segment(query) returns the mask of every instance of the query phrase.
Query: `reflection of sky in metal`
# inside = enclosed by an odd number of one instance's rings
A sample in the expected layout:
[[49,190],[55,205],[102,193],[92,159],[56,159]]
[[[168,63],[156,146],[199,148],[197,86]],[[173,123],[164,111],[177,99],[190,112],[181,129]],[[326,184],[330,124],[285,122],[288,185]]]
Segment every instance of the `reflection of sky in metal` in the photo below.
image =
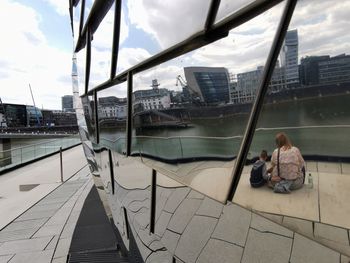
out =
[[[17,17],[9,21],[13,26],[10,34],[6,34],[0,30],[1,34],[7,35],[7,41],[1,43],[0,57],[3,63],[8,63],[6,70],[2,70],[0,76],[0,86],[14,86],[4,94],[4,102],[30,103],[23,91],[23,86],[27,84],[28,80],[33,84],[39,105],[44,104],[44,108],[59,108],[59,97],[68,93],[70,89],[64,76],[70,75],[67,62],[71,56],[71,36],[67,4],[63,1],[27,1],[19,0],[14,3],[8,0],[0,4],[9,3],[16,11],[25,8],[20,12],[12,12],[21,15],[21,20]],[[189,36],[202,28],[203,24],[201,19],[206,16],[207,6],[201,1],[178,1],[170,2],[168,6],[162,5],[156,1],[123,1],[122,32],[118,65],[118,73],[127,68],[158,52],[175,41],[179,41]],[[258,65],[263,64],[267,49],[269,44],[265,41],[273,36],[271,29],[275,28],[279,18],[280,11],[275,8],[267,15],[262,15],[252,24],[247,23],[232,31],[228,37],[216,42],[209,46],[186,55],[172,63],[173,67],[159,70],[158,75],[164,75],[164,87],[169,87],[183,66],[223,66],[236,73],[252,70]],[[306,55],[337,55],[348,51],[350,39],[348,32],[349,25],[348,14],[350,1],[299,1],[296,8],[291,24],[291,29],[297,28],[300,42],[299,58]],[[110,63],[110,56],[104,54],[106,41],[111,38],[111,28],[104,31],[105,37],[95,37],[97,51],[92,51],[97,60],[92,79],[94,83],[101,83],[106,77],[106,68]],[[222,11],[228,13],[241,8],[252,1],[221,1],[222,6],[229,4],[226,8],[220,7],[218,17],[225,16]],[[14,55],[13,49],[28,51],[26,62],[20,52]],[[27,41],[20,41],[16,39],[18,33],[23,36],[27,32]],[[82,69],[84,64],[79,53],[78,67]],[[239,69],[229,65],[232,61],[239,62]],[[49,95],[46,90],[47,86],[55,87]],[[23,24],[24,19],[33,30],[28,30]],[[92,1],[87,1],[87,12],[92,5]],[[83,80],[83,74],[79,74],[79,79]],[[149,79],[142,84],[148,86]],[[161,8],[161,12],[156,12],[156,8]],[[77,17],[74,25],[77,30]],[[39,76],[48,76],[39,80]],[[52,60],[56,61],[53,66]]]

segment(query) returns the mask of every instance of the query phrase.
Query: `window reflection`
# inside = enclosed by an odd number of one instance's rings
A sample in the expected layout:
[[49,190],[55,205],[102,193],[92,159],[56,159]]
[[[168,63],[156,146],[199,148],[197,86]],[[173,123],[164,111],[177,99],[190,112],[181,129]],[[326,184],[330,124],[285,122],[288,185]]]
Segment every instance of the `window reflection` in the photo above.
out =
[[204,29],[204,27],[211,0],[194,0],[166,1],[166,2],[150,0],[150,1],[127,0],[122,2],[121,36],[120,40],[119,61],[117,71],[121,72],[170,47],[186,39],[192,35]]
[[227,0],[221,0],[220,3],[220,4],[215,21],[215,23],[220,21],[232,14],[236,12],[246,6],[255,1],[253,0],[237,0],[233,1]]
[[79,36],[80,19],[81,11],[81,7],[82,1],[79,1],[76,7],[73,8],[73,20],[74,38],[74,42],[76,43]]
[[[135,75],[133,89],[133,119],[132,156],[140,156],[144,163],[173,178],[195,189],[221,201],[225,200],[235,158],[238,152],[256,90],[260,80],[260,75],[250,85],[252,95],[250,99],[237,98],[237,94],[242,94],[244,84],[241,75],[245,72],[264,64],[278,23],[270,23],[262,33],[248,36],[241,31],[250,28],[256,24],[256,19],[264,19],[259,17],[244,25],[244,29],[240,28],[231,31],[228,37],[212,44],[167,62],[151,69]],[[282,5],[279,5],[260,16],[267,18],[275,17],[275,21],[279,19]],[[250,54],[243,60],[241,59],[242,53]],[[260,43],[256,43],[258,39],[265,39]],[[222,51],[218,53],[220,47]]]
[[95,119],[95,113],[94,115],[95,109],[95,102],[93,98],[93,96],[83,96],[82,98],[82,102],[85,120],[89,138],[92,142],[96,142],[96,138]]
[[125,154],[126,134],[127,108],[126,87],[126,83],[122,83],[124,84],[117,85],[102,91],[98,92],[98,114],[99,122],[100,144],[105,147],[111,149],[120,154]]
[[[292,145],[297,147],[306,161],[306,170],[305,183],[301,189],[293,191],[288,195],[278,195],[266,186],[256,189],[250,187],[249,179],[252,166],[246,166],[242,175],[233,201],[250,208],[261,211],[269,215],[274,214],[280,223],[286,221],[289,227],[308,236],[310,232],[295,227],[297,221],[307,225],[315,224],[322,227],[326,224],[331,234],[341,229],[349,230],[350,224],[346,218],[350,212],[345,201],[350,198],[349,192],[350,182],[349,177],[343,175],[349,172],[343,168],[348,166],[350,154],[349,146],[350,118],[350,54],[349,32],[345,28],[349,27],[350,23],[345,14],[350,11],[350,1],[340,2],[318,1],[299,1],[294,14],[281,50],[279,57],[257,126],[248,158],[248,162],[255,162],[263,148],[271,156],[277,147],[275,143],[275,135],[283,131],[291,139]],[[348,245],[342,247],[334,245],[338,242],[330,237],[331,242],[326,244],[345,253],[348,249]],[[311,230],[311,238],[315,238],[321,243],[326,241]],[[247,76],[246,81],[253,81],[254,77],[261,74],[258,68],[252,76]],[[274,157],[276,163],[276,153]]]
[[112,47],[113,39],[114,12],[115,8],[113,4],[102,21],[92,38],[91,45],[91,63],[89,85],[89,90],[100,84],[104,82],[110,78],[111,70]]

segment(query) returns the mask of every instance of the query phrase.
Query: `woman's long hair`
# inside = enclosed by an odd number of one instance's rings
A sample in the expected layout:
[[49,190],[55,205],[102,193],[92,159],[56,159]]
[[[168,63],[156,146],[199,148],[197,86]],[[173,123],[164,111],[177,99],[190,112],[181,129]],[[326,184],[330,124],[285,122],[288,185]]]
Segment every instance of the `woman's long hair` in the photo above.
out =
[[291,149],[292,147],[291,141],[289,139],[285,133],[281,132],[277,134],[276,135],[275,139],[276,143],[276,146],[277,144],[278,148],[285,147],[287,149]]

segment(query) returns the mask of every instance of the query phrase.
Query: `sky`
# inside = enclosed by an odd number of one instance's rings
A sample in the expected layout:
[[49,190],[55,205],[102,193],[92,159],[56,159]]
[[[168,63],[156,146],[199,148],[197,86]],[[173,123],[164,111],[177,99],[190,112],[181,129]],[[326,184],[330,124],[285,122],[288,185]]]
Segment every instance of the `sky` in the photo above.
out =
[[[0,97],[4,103],[33,104],[28,86],[31,85],[36,105],[41,108],[50,109],[61,109],[61,95],[72,94],[71,77],[71,64],[73,41],[68,10],[68,0],[0,0],[0,33],[2,37],[0,44]],[[119,56],[117,69],[119,73],[201,30],[204,24],[210,0],[179,0],[175,1],[155,0],[125,0],[122,7],[121,31]],[[256,69],[256,67],[264,64],[283,9],[284,2],[241,26],[230,31],[229,35],[225,38],[136,75],[134,81],[134,90],[149,88],[152,79],[157,78],[162,88],[181,89],[175,84],[177,75],[184,76],[183,67],[196,66],[226,67],[231,73],[235,74]],[[336,55],[349,52],[350,37],[349,33],[350,23],[348,17],[350,9],[350,0],[340,1],[318,0],[300,0],[298,4],[289,29],[298,29],[299,41],[299,58],[308,55]],[[92,60],[90,82],[90,88],[108,79],[110,67],[113,20],[113,6],[97,31],[92,42]],[[216,22],[245,6],[254,0],[222,0]],[[111,95],[125,98],[127,85],[123,84],[104,91],[100,96]],[[85,53],[83,49],[78,55],[80,91],[83,87]],[[77,33],[80,9],[80,4],[74,14],[74,28]],[[85,14],[91,10],[92,0],[87,0]]]

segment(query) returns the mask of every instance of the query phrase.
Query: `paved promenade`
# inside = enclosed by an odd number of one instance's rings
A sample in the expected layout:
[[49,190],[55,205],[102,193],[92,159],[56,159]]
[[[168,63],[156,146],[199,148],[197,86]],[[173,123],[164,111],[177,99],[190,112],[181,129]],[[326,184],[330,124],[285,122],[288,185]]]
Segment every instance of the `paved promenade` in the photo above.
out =
[[[0,220],[0,230],[22,213],[38,201],[56,188],[61,185],[60,178],[60,164],[59,153],[42,160],[29,164],[0,176],[0,209],[1,213]],[[66,180],[87,165],[82,146],[77,146],[63,152],[63,170],[64,180]]]
[[[83,157],[81,146],[79,146],[64,152],[65,162],[65,179],[71,178],[64,183],[56,183],[58,177],[57,172],[58,168],[56,164],[58,160],[56,156],[47,158],[4,175],[6,178],[0,177],[0,183],[2,190],[6,189],[2,180],[7,180],[9,188],[17,190],[17,200],[18,204],[15,207],[15,194],[10,191],[0,192],[6,198],[0,199],[1,218],[2,222],[5,226],[1,228],[0,235],[0,263],[5,262],[15,263],[18,262],[32,263],[49,262],[66,262],[67,255],[75,227],[86,197],[90,191],[93,184],[88,167]],[[25,182],[27,184],[35,182],[45,186],[40,188],[40,191],[36,190],[39,186],[21,193],[18,188],[20,183]],[[10,173],[16,178],[8,178]],[[17,212],[11,211],[13,209]]]

